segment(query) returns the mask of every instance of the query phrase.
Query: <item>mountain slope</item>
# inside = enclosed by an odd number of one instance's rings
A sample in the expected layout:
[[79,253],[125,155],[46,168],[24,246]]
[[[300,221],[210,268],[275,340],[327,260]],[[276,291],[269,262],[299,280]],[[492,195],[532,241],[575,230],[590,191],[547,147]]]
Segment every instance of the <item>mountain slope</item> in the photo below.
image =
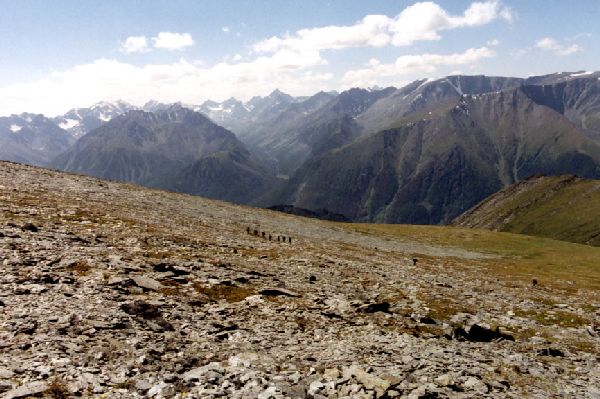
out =
[[568,176],[545,176],[541,177],[533,177],[506,188],[486,199],[452,221],[452,225],[461,227],[480,228],[546,237],[596,246],[600,246],[600,180],[591,180]]
[[358,116],[357,121],[363,128],[365,133],[376,132],[396,127],[404,123],[409,119],[416,120],[428,115],[435,114],[441,106],[442,110],[448,103],[454,102],[464,95],[477,95],[515,88],[523,83],[523,79],[507,77],[490,77],[481,75],[473,76],[455,75],[436,80],[429,80],[425,79],[416,81],[395,91],[388,96],[382,98]]
[[215,124],[201,114],[179,106],[173,106],[167,110],[153,114],[142,111],[132,111],[114,119],[83,137],[68,151],[56,158],[52,165],[60,169],[109,179],[129,181],[149,186],[169,189],[237,202],[248,202],[269,188],[273,181],[234,134]]
[[[141,398],[146,397],[302,398],[311,397],[392,398],[396,397],[587,398],[597,397],[600,320],[600,248],[522,235],[439,226],[375,225],[326,222],[201,198],[0,161],[0,256],[2,260],[0,317],[2,398],[71,397]],[[282,235],[293,239],[284,243],[275,238]],[[534,276],[539,286],[531,287]]]
[[536,103],[547,106],[566,116],[570,120],[579,127],[591,137],[600,141],[600,73],[574,73],[576,74],[560,75],[563,78],[555,78],[557,81],[550,81],[544,80],[544,85],[530,85],[526,84],[523,89]]
[[49,161],[68,148],[75,140],[68,132],[56,126],[52,120],[41,115],[24,113],[19,115],[12,115],[8,117],[0,117],[0,159],[37,165],[47,165]]
[[273,203],[284,203],[307,209],[326,208],[333,212],[343,214],[355,220],[397,223],[441,223],[448,222],[487,196],[514,182],[536,173],[553,174],[572,173],[594,178],[600,177],[600,145],[589,139],[565,117],[552,109],[535,103],[520,88],[477,96],[465,95],[454,103],[445,104],[436,114],[412,123],[407,123],[397,128],[369,135],[349,145],[335,149],[301,167],[288,184],[271,198]]
[[319,156],[327,151],[352,142],[362,134],[362,128],[355,122],[355,117],[363,112],[379,99],[388,95],[395,89],[369,90],[355,88],[344,92],[334,97],[329,93],[322,92],[300,103],[291,105],[275,119],[268,121],[257,127],[259,133],[245,139],[262,150],[270,156],[276,159],[278,170],[285,175],[292,175],[305,161]]

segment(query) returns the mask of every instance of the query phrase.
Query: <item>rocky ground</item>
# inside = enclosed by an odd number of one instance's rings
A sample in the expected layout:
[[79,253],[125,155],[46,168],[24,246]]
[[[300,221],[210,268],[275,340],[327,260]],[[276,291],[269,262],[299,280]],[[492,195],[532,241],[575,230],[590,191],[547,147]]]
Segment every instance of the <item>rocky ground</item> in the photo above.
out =
[[558,291],[486,272],[480,265],[491,255],[357,233],[342,225],[300,218],[290,215],[8,163],[0,163],[0,397],[206,398],[548,398],[600,398],[600,304],[598,292],[587,290]]

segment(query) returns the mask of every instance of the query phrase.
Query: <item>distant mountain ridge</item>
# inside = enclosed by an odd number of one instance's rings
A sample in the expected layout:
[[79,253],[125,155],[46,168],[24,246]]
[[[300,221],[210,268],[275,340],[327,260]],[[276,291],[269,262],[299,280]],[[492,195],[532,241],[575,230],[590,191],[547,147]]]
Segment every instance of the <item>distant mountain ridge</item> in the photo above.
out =
[[247,202],[264,192],[275,181],[260,165],[233,133],[215,124],[203,115],[180,106],[172,106],[166,110],[153,113],[135,110],[115,118],[83,137],[70,149],[55,159],[51,165],[62,170],[86,174],[98,177],[132,182],[153,187],[157,187],[236,202]]
[[36,165],[38,166],[45,165],[75,142],[75,138],[65,130],[57,126],[54,121],[39,114],[23,113],[19,115],[12,115],[8,117],[0,117],[0,159]]
[[[49,122],[47,134],[37,127],[35,138],[20,139],[12,122],[0,123],[0,138],[5,144],[0,157],[94,175],[266,207],[285,203],[296,209],[326,209],[331,213],[345,215],[355,221],[401,223],[447,223],[486,197],[533,174],[573,174],[590,178],[600,178],[600,72],[574,72],[524,78],[456,75],[434,80],[423,78],[401,88],[352,89],[341,92],[319,92],[312,96],[294,97],[277,90],[264,97],[255,97],[245,102],[232,98],[221,102],[207,101],[200,105],[171,104],[149,101],[140,108],[122,102],[97,104],[87,109],[79,108]],[[54,143],[56,147],[40,144],[43,137]]]
[[104,101],[95,104],[88,108],[78,108],[70,110],[66,114],[53,118],[54,122],[61,128],[69,132],[73,137],[78,138],[86,134],[90,131],[97,128],[103,124],[109,121],[116,116],[120,115],[137,108],[123,101],[110,102]]

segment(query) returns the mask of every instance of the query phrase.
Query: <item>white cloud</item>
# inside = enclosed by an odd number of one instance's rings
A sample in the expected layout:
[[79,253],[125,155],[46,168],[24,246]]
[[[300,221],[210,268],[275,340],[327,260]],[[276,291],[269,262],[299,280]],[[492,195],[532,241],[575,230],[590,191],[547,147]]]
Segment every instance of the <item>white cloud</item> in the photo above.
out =
[[500,45],[500,41],[496,39],[491,39],[493,40],[488,40],[486,43],[486,45],[491,46],[496,46]]
[[[391,81],[396,84],[404,83],[397,77],[412,78],[411,74],[433,73],[441,67],[469,69],[481,59],[493,56],[494,52],[487,47],[469,49],[461,53],[444,55],[436,54],[407,55],[397,58],[394,63],[386,64],[374,59],[364,68],[346,72],[342,79],[334,78],[333,74],[323,68],[327,63],[322,54],[323,50],[365,46],[380,47],[389,45],[406,46],[418,40],[438,40],[443,30],[482,25],[501,18],[510,20],[512,13],[498,0],[488,0],[471,4],[461,15],[450,15],[434,2],[415,3],[393,18],[382,15],[368,15],[352,26],[334,26],[300,30],[294,34],[283,37],[273,37],[255,44],[251,56],[234,55],[217,64],[207,66],[198,61],[185,59],[169,64],[152,64],[140,66],[109,59],[102,59],[49,74],[45,78],[27,83],[0,87],[0,112],[6,114],[28,111],[44,113],[48,115],[63,113],[71,108],[101,101],[121,99],[140,105],[151,99],[166,102],[182,101],[186,103],[199,103],[208,98],[222,100],[233,96],[244,99],[268,93],[276,88],[298,95],[308,95],[323,89],[339,89],[350,86],[370,86],[386,84]],[[180,50],[195,43],[190,33],[161,32],[149,39],[145,36],[132,36],[122,43],[122,52],[129,53],[148,51],[152,49]]]
[[493,57],[496,54],[485,46],[480,48],[471,48],[461,53],[457,53],[445,55],[435,54],[407,55],[398,57],[394,63],[389,63],[385,64],[375,59],[371,59],[368,64],[367,68],[359,69],[346,72],[342,80],[343,87],[353,87],[357,86],[362,87],[373,86],[383,79],[390,78],[394,79],[401,76],[416,74],[433,74],[439,67],[458,66],[472,66],[479,61],[485,58]]
[[155,48],[171,50],[181,50],[186,47],[194,45],[194,41],[189,33],[160,32],[156,37],[152,38],[153,43]]
[[221,28],[222,32],[223,32],[227,34],[230,33],[230,27],[226,26],[224,26]]
[[149,51],[147,38],[144,36],[131,36],[121,43],[119,50],[123,53],[128,53],[126,54],[132,53],[145,52]]
[[437,40],[441,38],[439,32],[444,30],[484,25],[500,18],[510,21],[513,13],[498,0],[490,0],[482,2],[474,2],[460,16],[452,16],[434,2],[419,2],[408,7],[395,17],[391,18],[384,15],[368,15],[354,25],[348,26],[331,26],[298,30],[295,35],[287,35],[283,37],[275,36],[255,44],[253,50],[259,53],[269,53],[284,49],[306,49],[321,50],[368,46],[375,47],[381,47],[391,44],[395,46],[408,46],[416,41],[429,40]]
[[257,52],[266,53],[274,52],[283,49],[312,49],[316,50],[331,49],[338,49],[350,47],[369,46],[380,47],[389,44],[390,40],[390,36],[386,31],[389,24],[389,18],[381,15],[368,15],[360,22],[353,26],[332,26],[319,28],[299,30],[296,35],[284,38],[274,37],[260,42],[254,45],[253,49]]
[[557,55],[565,56],[574,54],[583,50],[583,47],[577,44],[568,45],[564,45],[560,43],[556,40],[550,37],[546,37],[541,39],[536,42],[535,46],[540,49],[553,52]]
[[166,102],[180,101],[196,104],[208,99],[223,100],[232,96],[242,99],[248,99],[255,95],[265,95],[276,88],[299,95],[308,95],[318,91],[334,77],[330,74],[318,72],[310,68],[326,63],[316,51],[295,52],[290,50],[283,50],[269,56],[262,56],[246,62],[222,62],[208,67],[199,62],[182,59],[176,63],[139,66],[110,59],[101,59],[65,70],[53,72],[45,78],[34,82],[9,86],[0,88],[0,109],[3,114],[19,113],[25,111],[54,115],[63,113],[71,108],[85,106],[99,101],[120,99],[139,105],[151,99]]

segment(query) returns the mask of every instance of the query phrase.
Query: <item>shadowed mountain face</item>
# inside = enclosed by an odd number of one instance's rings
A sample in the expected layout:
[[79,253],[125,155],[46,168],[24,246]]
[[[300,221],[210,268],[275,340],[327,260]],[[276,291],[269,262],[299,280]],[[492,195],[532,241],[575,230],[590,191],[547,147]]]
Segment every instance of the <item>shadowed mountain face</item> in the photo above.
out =
[[277,90],[266,97],[256,97],[243,105],[229,100],[221,104],[213,103],[206,103],[201,107],[212,118],[216,118],[225,126],[231,129],[251,148],[269,158],[271,167],[277,174],[290,175],[308,159],[329,150],[348,143],[357,138],[362,130],[354,121],[355,117],[366,110],[376,101],[390,94],[394,88],[381,90],[352,89],[340,94],[321,92],[307,98],[294,98]]
[[7,117],[0,117],[0,159],[36,165],[47,165],[50,160],[68,148],[75,140],[68,132],[58,127],[52,120],[47,118],[42,115],[24,113],[20,115],[14,115]]
[[326,152],[352,142],[360,136],[362,129],[355,121],[355,117],[369,108],[374,102],[390,93],[396,89],[390,88],[384,90],[372,91],[361,89],[351,89],[332,99],[325,93],[320,93],[281,114],[277,119],[266,125],[262,134],[253,144],[276,160],[278,170],[285,175],[291,175],[306,161],[312,158],[317,157]]
[[263,169],[258,162],[237,139],[234,134],[215,124],[201,114],[178,106],[173,106],[167,110],[154,113],[131,111],[114,119],[83,137],[68,151],[56,158],[52,165],[60,169],[110,179],[126,181],[237,202],[246,202],[262,194],[274,181]]
[[349,145],[334,150],[305,164],[273,198],[273,202],[286,203],[307,209],[323,208],[346,215],[356,220],[398,223],[446,223],[487,196],[514,182],[536,173],[547,174],[571,173],[589,177],[600,177],[600,146],[586,136],[564,116],[549,107],[537,104],[520,88],[479,95],[463,95],[453,102],[435,103],[430,114],[414,123],[407,120],[398,127],[368,135]]
[[552,84],[540,85],[526,85],[523,89],[536,103],[547,106],[562,114],[579,127],[590,137],[600,140],[600,81],[596,74],[586,78],[570,79]]

